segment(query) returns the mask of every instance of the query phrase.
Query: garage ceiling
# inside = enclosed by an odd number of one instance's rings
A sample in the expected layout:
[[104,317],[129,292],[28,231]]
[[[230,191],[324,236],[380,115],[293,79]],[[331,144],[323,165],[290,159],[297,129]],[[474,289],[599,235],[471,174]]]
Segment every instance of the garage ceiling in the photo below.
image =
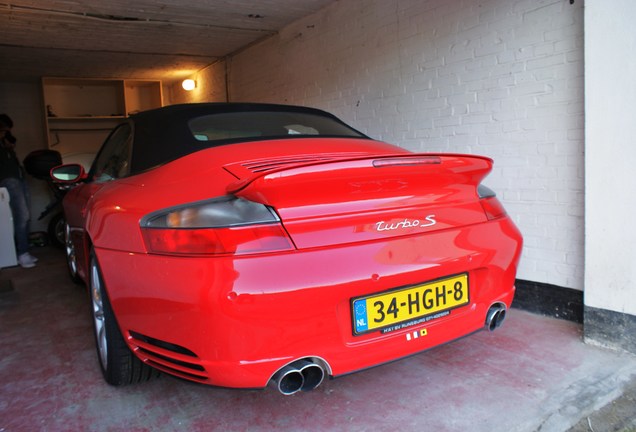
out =
[[160,79],[169,82],[181,79],[244,47],[276,34],[279,30],[296,20],[319,10],[335,0],[186,0],[18,0],[0,4],[0,81],[25,81],[38,80],[41,76]]

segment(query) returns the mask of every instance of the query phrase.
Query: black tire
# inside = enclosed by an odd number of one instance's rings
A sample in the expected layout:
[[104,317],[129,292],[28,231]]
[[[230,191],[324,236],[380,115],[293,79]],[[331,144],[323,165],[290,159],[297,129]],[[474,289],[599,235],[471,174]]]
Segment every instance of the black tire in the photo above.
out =
[[47,230],[50,242],[54,246],[60,248],[65,248],[65,221],[64,214],[60,212],[52,216],[48,224],[48,228]]
[[126,344],[117,323],[111,307],[98,263],[94,251],[91,251],[90,270],[90,281],[89,285],[91,300],[93,324],[99,363],[105,380],[113,386],[119,386],[143,382],[158,376],[159,372],[141,361],[133,354]]

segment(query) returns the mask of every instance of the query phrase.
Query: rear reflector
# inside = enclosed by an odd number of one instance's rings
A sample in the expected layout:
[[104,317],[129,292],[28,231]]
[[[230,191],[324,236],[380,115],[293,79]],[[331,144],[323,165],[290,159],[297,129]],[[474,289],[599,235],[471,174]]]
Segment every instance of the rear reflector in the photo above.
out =
[[216,228],[182,229],[156,228],[148,228],[142,229],[143,236],[148,252],[160,254],[193,255],[239,255],[289,250],[294,249],[282,227],[277,224]]

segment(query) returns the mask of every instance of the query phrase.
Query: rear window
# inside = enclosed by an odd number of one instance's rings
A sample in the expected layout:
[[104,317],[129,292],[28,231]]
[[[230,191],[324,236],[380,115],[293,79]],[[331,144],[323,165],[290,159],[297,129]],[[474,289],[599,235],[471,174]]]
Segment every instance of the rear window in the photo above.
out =
[[248,139],[296,137],[303,136],[317,136],[362,137],[363,135],[341,123],[328,117],[305,113],[283,112],[232,112],[228,113],[218,113],[199,117],[189,120],[188,125],[194,139],[201,142],[207,142]]
[[131,162],[130,174],[135,174],[164,164],[184,156],[207,148],[248,142],[263,141],[264,145],[270,140],[301,138],[337,138],[370,139],[364,135],[343,123],[336,117],[326,112],[312,108],[284,105],[245,103],[195,103],[193,104],[178,104],[141,112],[129,117],[134,133]]

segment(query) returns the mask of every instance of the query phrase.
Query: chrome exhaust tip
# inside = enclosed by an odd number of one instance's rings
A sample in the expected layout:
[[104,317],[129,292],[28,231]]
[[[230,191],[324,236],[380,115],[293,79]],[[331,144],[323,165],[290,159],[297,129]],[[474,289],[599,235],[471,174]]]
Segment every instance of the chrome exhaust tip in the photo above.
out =
[[493,331],[497,328],[501,326],[505,318],[506,314],[506,306],[502,303],[494,303],[489,309],[486,316],[485,326],[489,331]]
[[282,368],[275,373],[270,380],[269,385],[275,388],[283,395],[291,395],[301,391],[309,391],[314,389],[320,385],[324,379],[325,373],[323,366],[309,359],[298,360]]
[[282,395],[290,395],[300,391],[304,383],[304,378],[302,373],[296,368],[288,365],[276,372],[270,381],[270,385],[276,388]]
[[325,373],[324,369],[319,365],[313,362],[303,360],[293,364],[298,367],[303,377],[303,384],[300,391],[309,391],[314,389],[320,385],[324,379]]

